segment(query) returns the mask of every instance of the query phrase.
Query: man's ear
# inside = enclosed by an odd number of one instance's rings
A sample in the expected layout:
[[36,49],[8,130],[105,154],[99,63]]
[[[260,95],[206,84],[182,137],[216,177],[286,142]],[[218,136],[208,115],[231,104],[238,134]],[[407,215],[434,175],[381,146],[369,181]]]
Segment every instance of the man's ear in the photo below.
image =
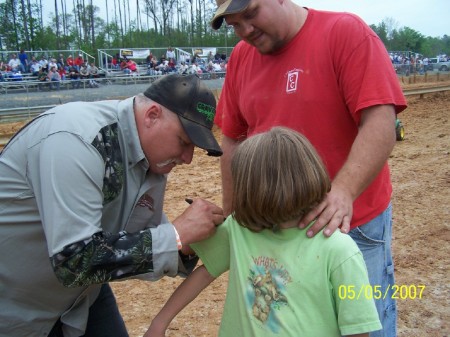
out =
[[147,107],[144,113],[144,123],[146,127],[150,127],[154,124],[159,120],[161,119],[162,115],[162,110],[160,106],[156,103],[153,103]]

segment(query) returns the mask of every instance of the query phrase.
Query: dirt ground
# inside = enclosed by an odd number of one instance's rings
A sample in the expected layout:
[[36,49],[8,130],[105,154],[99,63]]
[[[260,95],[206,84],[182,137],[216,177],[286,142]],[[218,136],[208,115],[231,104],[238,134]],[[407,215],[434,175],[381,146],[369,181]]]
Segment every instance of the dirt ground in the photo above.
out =
[[[393,201],[394,220],[393,245],[396,280],[399,290],[398,296],[404,298],[398,300],[399,318],[398,325],[399,337],[450,336],[449,234],[450,213],[450,164],[450,91],[407,97],[409,106],[400,116],[405,128],[405,140],[397,144],[389,160],[394,188]],[[169,218],[173,219],[186,208],[185,197],[201,197],[221,205],[221,188],[219,166],[219,159],[206,156],[197,149],[191,166],[177,168],[170,174],[165,206]],[[165,278],[155,283],[132,280],[114,283],[113,288],[131,337],[142,336],[154,316],[182,280]],[[166,336],[212,337],[217,335],[228,278],[224,275],[216,281],[173,321]],[[432,85],[437,83],[411,84],[411,79],[404,77],[400,81],[405,89]],[[21,123],[0,125],[0,135],[16,129]],[[446,80],[439,85],[450,85],[450,81]],[[219,130],[215,130],[216,136],[220,139]],[[417,293],[413,299],[414,289]]]

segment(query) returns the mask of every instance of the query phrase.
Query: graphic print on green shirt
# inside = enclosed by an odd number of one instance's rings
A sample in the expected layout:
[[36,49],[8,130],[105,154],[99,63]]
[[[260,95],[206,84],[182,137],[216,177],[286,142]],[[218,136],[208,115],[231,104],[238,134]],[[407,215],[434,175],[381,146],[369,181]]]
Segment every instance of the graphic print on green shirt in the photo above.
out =
[[247,303],[254,317],[264,324],[272,331],[276,333],[280,330],[279,325],[279,320],[276,318],[277,314],[281,314],[281,307],[289,305],[286,295],[286,290],[285,286],[292,281],[288,271],[283,266],[279,264],[277,260],[270,257],[261,256],[252,258],[253,264],[250,269],[248,279],[248,288],[246,292],[247,298]]

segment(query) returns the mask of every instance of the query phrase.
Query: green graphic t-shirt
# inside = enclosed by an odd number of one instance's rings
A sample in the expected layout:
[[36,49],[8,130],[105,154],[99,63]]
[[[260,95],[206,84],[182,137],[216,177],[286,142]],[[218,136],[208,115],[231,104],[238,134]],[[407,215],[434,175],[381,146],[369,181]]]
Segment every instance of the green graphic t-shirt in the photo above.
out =
[[[370,287],[363,257],[357,246],[350,237],[337,231],[330,238],[326,238],[320,233],[311,239],[306,237],[306,231],[295,228],[287,229],[274,233],[268,229],[256,234],[238,225],[231,216],[227,218],[213,237],[192,246],[202,260],[210,274],[216,277],[229,270],[229,282],[219,336],[223,337],[250,336],[303,336],[328,337],[362,333],[382,329],[370,292],[364,292],[365,288]],[[359,289],[363,290],[361,296]]]

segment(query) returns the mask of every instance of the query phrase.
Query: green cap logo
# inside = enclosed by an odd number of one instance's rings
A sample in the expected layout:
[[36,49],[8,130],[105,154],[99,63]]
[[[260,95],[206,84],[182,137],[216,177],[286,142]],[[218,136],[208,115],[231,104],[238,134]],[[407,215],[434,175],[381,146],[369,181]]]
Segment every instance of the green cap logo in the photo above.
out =
[[203,115],[205,116],[207,120],[212,122],[214,119],[215,113],[215,109],[214,107],[201,102],[200,101],[197,105],[197,111],[198,111]]

